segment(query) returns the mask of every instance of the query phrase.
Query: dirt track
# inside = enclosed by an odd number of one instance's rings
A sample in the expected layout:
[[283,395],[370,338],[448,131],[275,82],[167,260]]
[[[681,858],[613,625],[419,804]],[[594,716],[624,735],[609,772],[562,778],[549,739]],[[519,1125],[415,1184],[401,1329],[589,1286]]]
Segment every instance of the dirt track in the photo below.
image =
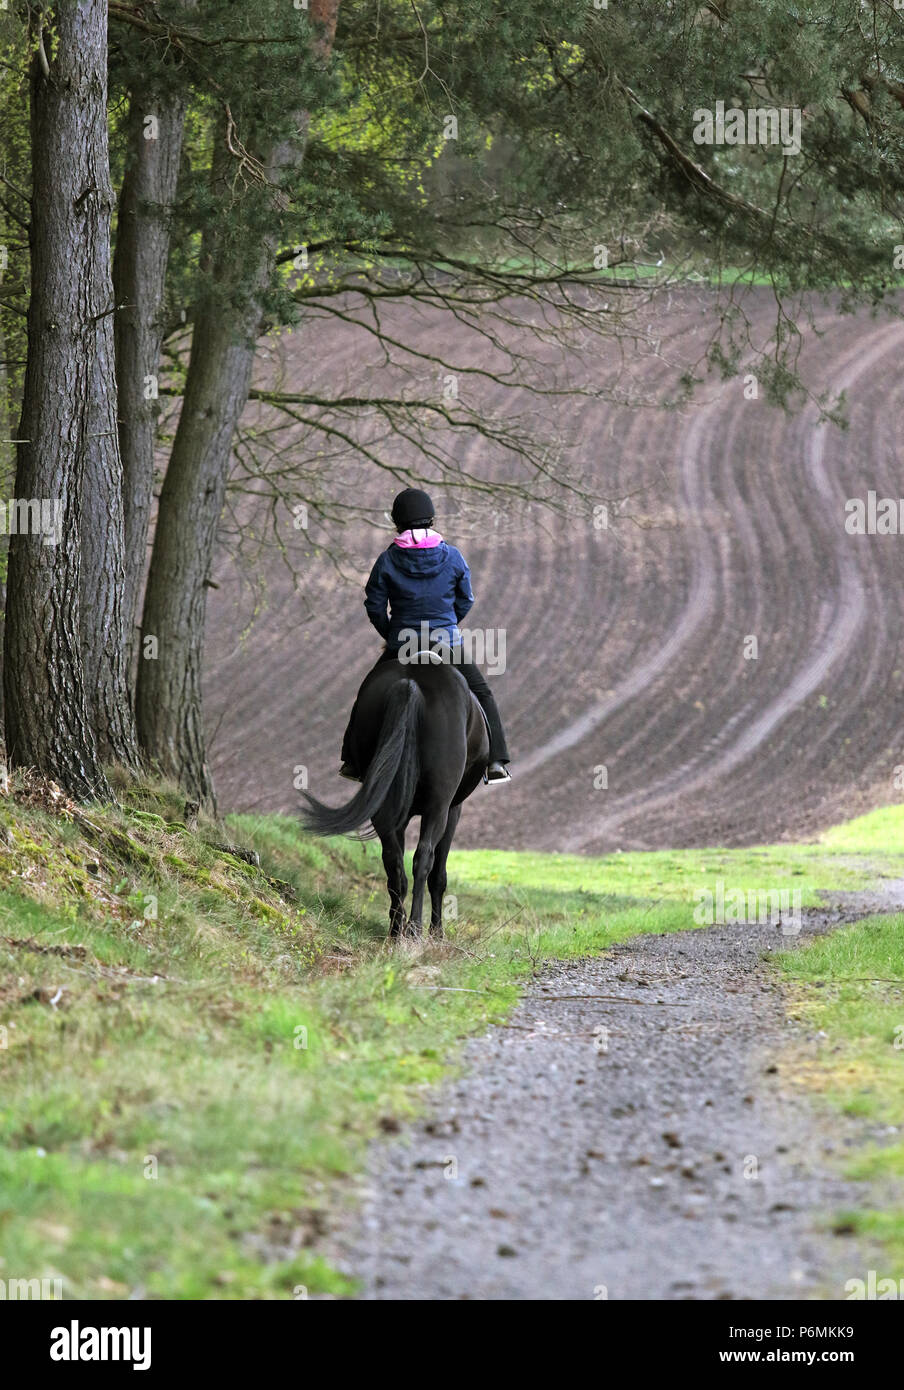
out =
[[[847,392],[852,427],[817,426],[815,406],[789,417],[744,396],[741,378],[707,385],[681,415],[582,400],[568,415],[588,471],[601,494],[628,498],[624,518],[604,533],[577,522],[560,534],[478,536],[465,544],[479,598],[471,622],[507,629],[508,668],[494,683],[510,730],[517,781],[509,788],[478,791],[462,819],[459,844],[596,851],[709,843],[736,844],[805,836],[852,813],[896,798],[892,770],[904,757],[895,737],[904,707],[900,536],[850,537],[844,530],[844,500],[867,492],[896,497],[902,491],[895,433],[904,408],[901,362],[904,324],[824,312],[819,321],[823,337],[807,333],[801,366],[814,391]],[[293,768],[303,765],[317,794],[339,802],[347,789],[335,776],[341,727],[359,681],[378,650],[357,590],[339,584],[329,563],[312,553],[304,562],[304,594],[316,612],[311,622],[277,558],[267,570],[268,605],[244,636],[248,606],[227,563],[210,598],[208,705],[213,768],[224,805],[294,811]],[[710,300],[684,294],[661,317],[662,355],[637,365],[639,385],[652,399],[668,393],[680,368],[696,359],[711,322]],[[320,328],[313,363],[306,343],[287,339],[287,389],[328,380],[331,389],[372,387],[378,370],[348,335]],[[386,536],[356,526],[346,541],[361,580]],[[361,474],[360,489],[381,513],[395,484]],[[455,329],[420,319],[405,326],[428,347]],[[769,294],[754,292],[746,310],[761,331],[775,310]],[[746,637],[758,638],[758,659],[744,660]],[[608,770],[608,790],[593,788],[598,766]]]
[[[775,980],[761,960],[762,950],[792,944],[774,927],[744,925],[637,938],[594,960],[552,965],[543,972],[510,1022],[467,1044],[464,1076],[442,1089],[425,1119],[401,1139],[375,1147],[362,1192],[363,1218],[352,1212],[325,1252],[361,1280],[364,1298],[514,1300],[844,1298],[846,1280],[865,1277],[873,1255],[851,1238],[838,1212],[870,1203],[869,1187],[839,1177],[848,1147],[879,1137],[874,1127],[800,1104],[773,1059],[790,1040],[806,1047],[806,1034],[786,1020]],[[841,912],[808,913],[800,939],[839,924]],[[609,1030],[602,1049],[598,1041],[600,1025]]]

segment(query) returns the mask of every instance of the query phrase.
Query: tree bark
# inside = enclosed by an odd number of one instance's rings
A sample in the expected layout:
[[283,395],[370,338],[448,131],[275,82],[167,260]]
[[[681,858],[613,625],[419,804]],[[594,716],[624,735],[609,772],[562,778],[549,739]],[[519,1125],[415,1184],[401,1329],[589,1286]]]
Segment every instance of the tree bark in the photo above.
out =
[[8,757],[17,766],[33,766],[78,798],[110,798],[110,790],[100,766],[84,676],[81,647],[81,523],[87,435],[90,429],[92,384],[97,340],[96,266],[109,237],[109,177],[106,158],[106,0],[74,0],[53,10],[53,46],[37,33],[31,83],[32,186],[31,293],[28,322],[28,354],[17,460],[16,492],[19,499],[58,508],[59,530],[53,538],[34,532],[13,535],[10,543],[4,673]]
[[[13,490],[15,471],[15,451],[11,441],[14,431],[12,415],[5,329],[0,317],[0,496],[8,500]],[[8,539],[5,531],[0,537],[0,564],[2,575],[0,579],[0,649],[2,649],[6,604],[6,578]],[[2,660],[0,660],[0,731],[3,727],[2,694]],[[4,268],[0,263],[0,290],[3,284]],[[0,244],[4,243],[2,223],[0,224]],[[4,750],[2,762],[5,769],[6,759]]]
[[117,386],[114,355],[115,304],[111,272],[111,221],[115,200],[109,169],[108,130],[105,90],[103,101],[83,112],[84,137],[93,153],[95,199],[99,213],[95,231],[86,248],[90,275],[91,367],[90,403],[85,448],[81,527],[81,624],[83,667],[89,707],[100,758],[137,770],[139,759],[128,677],[127,634],[123,604],[124,566],[124,518],[123,473],[117,426]]
[[141,747],[164,773],[175,778],[196,799],[212,804],[215,797],[206,759],[201,682],[208,581],[225,494],[233,435],[248,396],[260,312],[249,308],[246,321],[213,308],[201,308],[195,318],[191,356],[180,420],[160,498],[153,550],[145,598],[136,697],[136,715]]
[[[91,248],[91,302],[94,333],[87,432],[85,440],[81,527],[81,628],[84,677],[99,757],[136,771],[139,759],[128,677],[127,638],[123,600],[124,572],[124,517],[123,472],[117,432],[117,398],[113,336],[113,291],[110,273],[110,217],[114,201],[105,152],[103,166],[108,182],[101,195],[108,213]],[[103,136],[98,130],[95,136],[106,152],[106,115],[104,111]]]
[[[176,778],[190,795],[213,805],[214,791],[207,763],[201,688],[207,590],[228,478],[233,438],[247,399],[262,317],[258,298],[269,279],[277,246],[271,238],[241,254],[214,230],[205,242],[204,258],[216,290],[196,314],[182,411],[161,494],[144,607],[136,698],[136,716],[141,747],[163,772]],[[327,59],[332,46],[340,0],[312,0],[310,14],[317,28],[316,51]],[[298,118],[298,143],[274,145],[263,162],[271,176],[301,158],[309,119],[303,111]],[[214,184],[227,184],[228,158],[223,137],[212,173]],[[223,291],[234,286],[241,292],[233,297]]]
[[[154,480],[154,457],[159,403],[147,391],[146,382],[158,373],[163,331],[164,292],[170,242],[170,219],[176,193],[181,158],[186,102],[181,94],[156,95],[153,91],[138,89],[131,96],[128,138],[129,162],[122,185],[113,272],[116,303],[115,334],[116,373],[119,395],[119,431],[125,502],[124,572],[122,605],[128,649],[132,647],[138,616],[138,604],[146,567],[148,535]],[[156,118],[155,138],[147,138],[146,118]]]

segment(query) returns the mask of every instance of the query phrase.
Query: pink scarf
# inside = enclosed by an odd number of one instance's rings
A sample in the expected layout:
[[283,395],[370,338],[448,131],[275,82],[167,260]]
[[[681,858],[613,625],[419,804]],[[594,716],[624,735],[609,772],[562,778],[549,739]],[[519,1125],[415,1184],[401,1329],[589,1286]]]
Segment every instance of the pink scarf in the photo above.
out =
[[408,529],[395,537],[393,543],[403,549],[416,548],[432,548],[442,543],[443,539],[442,535],[433,529],[419,527],[414,529]]

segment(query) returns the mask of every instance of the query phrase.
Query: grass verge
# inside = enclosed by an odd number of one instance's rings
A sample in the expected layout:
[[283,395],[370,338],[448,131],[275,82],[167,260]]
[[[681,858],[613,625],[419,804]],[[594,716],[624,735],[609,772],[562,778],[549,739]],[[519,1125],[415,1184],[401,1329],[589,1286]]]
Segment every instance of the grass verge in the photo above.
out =
[[[904,914],[894,913],[869,918],[777,958],[787,984],[791,1013],[807,1026],[811,1041],[794,1054],[790,1066],[798,1084],[818,1101],[874,1125],[877,1141],[849,1162],[845,1171],[854,1179],[881,1179],[883,1192],[892,1198],[881,1210],[864,1209],[840,1214],[840,1218],[851,1230],[882,1241],[887,1267],[878,1273],[880,1278],[904,1279],[904,977]],[[831,831],[822,839],[827,848],[842,853],[850,844],[867,853],[901,840],[902,820],[898,806],[878,811]]]

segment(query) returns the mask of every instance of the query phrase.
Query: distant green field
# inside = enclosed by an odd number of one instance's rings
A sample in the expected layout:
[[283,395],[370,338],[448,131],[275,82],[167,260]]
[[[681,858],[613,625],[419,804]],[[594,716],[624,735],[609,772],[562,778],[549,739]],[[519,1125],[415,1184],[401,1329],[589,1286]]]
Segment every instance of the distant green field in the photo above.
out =
[[[869,887],[881,876],[904,876],[903,807],[874,813],[807,845],[584,857],[453,850],[448,940],[394,949],[386,943],[386,894],[374,844],[310,841],[289,817],[233,817],[225,830],[208,822],[194,835],[179,822],[182,800],[173,790],[152,785],[131,793],[124,809],[91,808],[87,819],[57,814],[21,785],[0,807],[0,1278],[62,1277],[67,1298],[281,1298],[347,1290],[347,1281],[308,1250],[324,1204],[338,1199],[372,1136],[418,1108],[424,1089],[454,1065],[460,1040],[507,1014],[527,977],[546,959],[593,953],[636,933],[693,928],[694,894],[701,888],[800,889],[804,904],[817,902],[820,889]],[[843,1049],[866,1051],[878,1069],[892,1016],[875,997],[873,1013],[850,1008],[836,1035]],[[796,1007],[834,1007],[827,994],[809,1001],[808,978],[793,955],[786,965]],[[260,852],[261,870],[215,846],[225,839]],[[876,1071],[876,1106],[891,1105],[891,1075]],[[896,934],[894,973],[900,976],[900,923],[883,919],[873,930]],[[814,959],[814,970],[851,970],[841,945],[838,959]],[[838,1103],[851,1103],[840,1081]]]
[[[539,257],[506,256],[493,263],[499,273],[534,277],[551,274],[557,276],[580,273],[582,280],[606,282],[623,281],[659,280],[673,284],[680,283],[716,288],[743,285],[767,286],[781,292],[790,292],[798,288],[792,280],[734,265],[715,266],[705,254],[672,255],[660,262],[628,262],[590,270],[576,265],[564,264],[556,260],[554,251],[550,250],[548,262]],[[403,256],[380,256],[380,267],[390,270],[405,271],[413,268],[413,263]],[[486,256],[461,249],[456,262],[486,265]],[[345,262],[345,269],[370,269],[373,260],[363,255]],[[437,260],[435,268],[452,276],[462,274],[458,264],[454,265]],[[887,281],[888,292],[904,287],[904,275],[891,274]],[[839,279],[836,288],[848,288],[850,282]]]

